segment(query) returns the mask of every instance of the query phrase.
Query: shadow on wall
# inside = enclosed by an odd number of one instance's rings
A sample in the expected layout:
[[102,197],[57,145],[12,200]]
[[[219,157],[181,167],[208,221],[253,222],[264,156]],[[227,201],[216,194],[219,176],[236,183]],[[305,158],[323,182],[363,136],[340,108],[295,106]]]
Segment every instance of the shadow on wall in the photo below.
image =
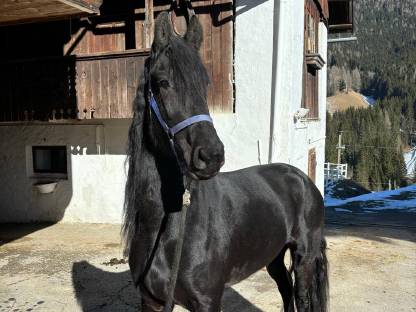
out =
[[[105,311],[138,311],[140,306],[140,301],[139,294],[134,286],[131,278],[130,271],[116,272],[108,272],[96,267],[85,261],[74,263],[72,269],[72,279],[75,295],[79,305],[83,311],[90,311],[94,310]],[[222,311],[227,312],[262,312],[256,307],[231,288],[227,288],[224,295]]]
[[236,5],[237,7],[236,12],[236,16],[243,14],[248,11],[268,1],[269,0],[239,0]]

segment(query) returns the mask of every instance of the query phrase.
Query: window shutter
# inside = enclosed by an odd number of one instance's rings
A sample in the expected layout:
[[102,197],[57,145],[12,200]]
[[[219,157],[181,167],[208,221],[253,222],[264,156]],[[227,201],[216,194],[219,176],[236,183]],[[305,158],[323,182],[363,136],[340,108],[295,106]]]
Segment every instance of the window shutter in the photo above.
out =
[[317,164],[316,159],[316,152],[315,148],[311,149],[310,149],[308,153],[308,175],[311,180],[315,183],[316,183],[316,168]]
[[323,67],[324,62],[319,54],[318,46],[319,34],[318,29],[320,18],[320,12],[315,1],[309,0],[305,0],[304,35],[304,60],[303,95],[302,107],[309,109],[309,112],[306,118],[319,118],[319,102],[318,95],[319,69]]

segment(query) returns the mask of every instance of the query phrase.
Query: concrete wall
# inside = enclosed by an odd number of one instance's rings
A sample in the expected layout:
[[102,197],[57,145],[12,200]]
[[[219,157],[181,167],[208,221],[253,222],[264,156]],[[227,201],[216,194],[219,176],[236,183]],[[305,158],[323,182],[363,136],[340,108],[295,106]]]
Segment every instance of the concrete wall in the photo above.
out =
[[[308,171],[308,149],[317,148],[317,184],[322,193],[324,182],[323,178],[326,96],[326,66],[320,72],[319,119],[298,124],[294,123],[294,113],[301,107],[303,66],[303,0],[281,0],[279,10],[274,10],[275,0],[236,0],[235,59],[235,82],[236,94],[235,113],[217,114],[213,116],[218,133],[225,146],[226,161],[223,172],[269,162],[286,162]],[[125,172],[124,164],[127,135],[130,120],[103,120],[93,124],[79,123],[75,125],[0,125],[0,174],[2,181],[0,192],[0,222],[62,221],[69,222],[120,222],[124,196]],[[68,179],[60,180],[55,193],[44,195],[37,192],[32,185],[40,180],[32,175],[31,168],[31,145],[66,145],[68,149]],[[326,61],[326,27],[320,24],[320,53]]]

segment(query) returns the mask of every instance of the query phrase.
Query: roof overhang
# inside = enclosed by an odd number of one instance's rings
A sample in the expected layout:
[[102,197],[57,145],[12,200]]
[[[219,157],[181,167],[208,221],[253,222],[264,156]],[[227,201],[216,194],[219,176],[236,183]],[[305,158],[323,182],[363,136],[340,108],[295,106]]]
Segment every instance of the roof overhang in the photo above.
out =
[[99,8],[103,0],[2,0],[0,3],[0,26],[39,22],[54,20],[65,19],[72,17],[84,16],[99,13]]

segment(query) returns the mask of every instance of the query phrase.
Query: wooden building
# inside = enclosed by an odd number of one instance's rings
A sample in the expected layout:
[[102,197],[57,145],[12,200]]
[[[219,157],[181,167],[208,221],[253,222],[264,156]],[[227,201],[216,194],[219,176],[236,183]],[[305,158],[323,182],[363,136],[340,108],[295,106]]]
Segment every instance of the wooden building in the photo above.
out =
[[[62,221],[81,222],[120,222],[124,197],[126,140],[132,114],[131,107],[144,62],[150,51],[155,16],[171,7],[171,0],[5,0],[0,3],[0,146],[0,174],[4,185],[0,190],[0,222]],[[274,162],[286,162],[298,167],[308,174],[323,192],[326,108],[326,54],[329,12],[335,12],[334,27],[346,32],[353,23],[349,16],[343,15],[340,8],[349,12],[351,1],[329,0],[196,0],[191,2],[203,26],[204,39],[200,53],[211,79],[208,102],[215,126],[225,146],[226,161],[223,170],[233,170],[253,165]],[[179,8],[174,15],[177,33],[185,33],[186,23]],[[38,186],[55,182],[50,193],[42,194]]]
[[[171,8],[171,1],[129,1],[74,0],[22,1],[6,0],[0,6],[0,41],[2,45],[0,59],[3,74],[0,79],[0,121],[23,121],[60,119],[121,118],[128,118],[132,116],[131,104],[134,98],[139,77],[142,72],[144,61],[149,54],[153,32],[154,17],[160,12]],[[232,111],[233,101],[232,70],[232,55],[233,29],[232,22],[233,6],[231,0],[220,1],[199,1],[193,5],[203,25],[205,38],[201,54],[212,79],[212,87],[209,94],[209,103],[213,111],[223,112]],[[182,16],[176,16],[177,32],[185,31],[186,24]]]

